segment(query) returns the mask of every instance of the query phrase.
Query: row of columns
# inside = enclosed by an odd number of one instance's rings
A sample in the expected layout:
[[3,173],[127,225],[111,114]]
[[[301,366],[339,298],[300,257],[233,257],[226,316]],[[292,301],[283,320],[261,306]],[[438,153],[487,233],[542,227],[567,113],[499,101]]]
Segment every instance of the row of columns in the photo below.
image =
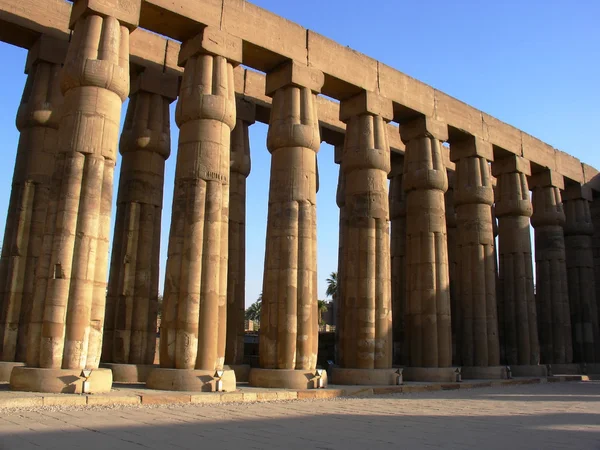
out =
[[[61,45],[44,37],[32,48],[26,70],[29,76],[17,122],[21,134],[0,269],[0,357],[7,361],[25,361],[28,367],[13,369],[12,388],[55,390],[66,371],[95,370],[98,386],[108,379],[99,362],[150,366],[154,359],[158,296],[158,266],[165,162],[170,153],[169,105],[177,98],[176,122],[180,130],[166,274],[160,346],[160,368],[149,372],[147,383],[154,388],[215,390],[218,381],[235,388],[232,366],[242,363],[245,266],[245,183],[250,170],[248,128],[254,121],[254,106],[235,96],[233,68],[242,62],[242,40],[209,27],[182,45],[178,63],[185,68],[178,92],[176,77],[149,71],[136,75],[130,92],[128,39],[137,22],[130,8],[77,4],[70,20],[74,31],[66,56],[56,51]],[[512,155],[495,159],[491,144],[474,137],[451,140],[450,156],[457,166],[450,185],[442,143],[449,140],[447,125],[424,117],[401,123],[400,134],[407,148],[402,166],[390,154],[386,123],[394,118],[392,102],[372,92],[362,92],[340,103],[340,118],[347,126],[344,146],[335,149],[340,168],[337,201],[340,208],[339,283],[339,368],[333,369],[334,382],[351,384],[394,383],[393,363],[405,365],[407,379],[446,379],[453,376],[453,365],[475,368],[600,361],[600,353],[589,192],[579,185],[567,186],[551,171],[533,174],[526,159]],[[315,387],[325,374],[315,374],[318,345],[316,234],[317,152],[321,143],[316,98],[325,80],[322,72],[291,61],[267,74],[266,94],[273,98],[267,143],[272,158],[261,323],[260,368],[250,371],[250,384],[271,387]],[[110,275],[107,289],[108,241],[121,104],[129,95],[130,101],[120,144],[122,162]],[[529,220],[536,230],[537,297],[534,293]],[[498,220],[498,251],[495,245],[495,216]],[[528,182],[534,193],[532,209]]]

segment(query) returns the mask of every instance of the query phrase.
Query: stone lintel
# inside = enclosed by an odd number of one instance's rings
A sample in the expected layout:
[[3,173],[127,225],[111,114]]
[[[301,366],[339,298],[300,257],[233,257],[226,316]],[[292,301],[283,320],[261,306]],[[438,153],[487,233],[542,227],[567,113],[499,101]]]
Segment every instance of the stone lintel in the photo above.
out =
[[265,95],[272,97],[278,89],[288,86],[292,86],[305,87],[311,89],[314,93],[319,93],[324,83],[324,76],[323,72],[299,63],[295,61],[290,61],[275,69],[266,75],[266,84]]
[[241,120],[249,124],[254,124],[256,120],[256,104],[245,99],[240,96],[236,96],[236,115],[237,119]]
[[126,27],[131,31],[138,27],[141,8],[141,0],[74,0],[69,23],[69,28],[74,29],[76,22],[80,19],[92,14],[104,17],[113,17],[119,20],[120,24]]
[[427,136],[431,136],[441,141],[448,141],[448,128],[445,123],[427,116],[423,116],[416,119],[400,124],[400,135],[402,140],[405,144],[416,138]]
[[473,157],[480,157],[484,158],[488,161],[493,161],[494,159],[492,144],[476,136],[470,136],[455,142],[451,142],[450,147],[450,159],[452,162],[456,162],[464,158]]
[[371,91],[364,91],[348,99],[340,102],[340,110],[339,117],[341,121],[346,123],[352,117],[367,114],[378,116],[381,116],[384,120],[390,122],[393,118],[393,105],[392,101],[378,94]]
[[207,54],[221,56],[227,59],[232,65],[236,66],[242,63],[242,39],[231,35],[218,29],[209,26],[205,28],[194,37],[183,43],[180,50],[178,58],[178,65],[183,67],[189,58],[193,57],[199,54]]
[[341,164],[343,154],[344,146],[345,145],[342,144],[334,146],[334,163],[339,164]]
[[35,63],[39,61],[43,61],[53,64],[63,64],[66,57],[68,46],[68,42],[45,35],[41,35],[28,52],[25,67],[25,73],[28,74]]
[[563,201],[575,200],[580,199],[584,199],[589,201],[593,201],[593,196],[592,189],[587,186],[579,184],[574,184],[566,187],[562,194]]
[[154,94],[158,94],[168,99],[172,102],[178,97],[179,77],[172,74],[167,74],[154,70],[146,69],[132,79],[130,95],[134,94],[139,91],[142,91]]
[[526,175],[531,175],[531,168],[529,160],[519,156],[515,155],[509,155],[511,156],[504,157],[500,159],[496,159],[492,164],[492,172],[493,176],[497,177],[502,174],[513,173],[517,172],[522,173]]
[[565,190],[564,178],[562,175],[554,171],[548,169],[534,174],[528,179],[528,184],[531,189],[538,187],[556,187],[562,190]]

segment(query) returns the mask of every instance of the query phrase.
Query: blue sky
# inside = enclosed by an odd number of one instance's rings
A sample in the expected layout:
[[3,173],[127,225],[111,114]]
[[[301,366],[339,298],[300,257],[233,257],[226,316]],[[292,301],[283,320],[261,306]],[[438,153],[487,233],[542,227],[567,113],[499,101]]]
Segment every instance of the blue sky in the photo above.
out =
[[[381,61],[531,134],[595,167],[600,169],[600,147],[597,134],[600,130],[600,24],[600,2],[593,0],[562,1],[558,0],[450,1],[396,1],[366,2],[355,0],[304,0],[300,1],[256,0],[256,4]],[[267,126],[260,123],[251,127],[252,172],[248,180],[247,256],[246,303],[251,304],[261,292],[267,210],[270,157],[265,145]],[[5,222],[18,135],[15,125],[15,117],[25,81],[24,70],[26,51],[0,43],[0,60],[4,62],[0,75],[0,132],[4,158],[0,170],[0,225]],[[320,189],[317,199],[318,221],[318,298],[325,298],[326,278],[337,267],[338,213],[335,198],[338,170],[333,161],[333,148],[323,143],[319,153]],[[161,291],[163,282],[170,217],[178,129],[172,120],[172,155],[167,162],[163,218],[161,266]]]

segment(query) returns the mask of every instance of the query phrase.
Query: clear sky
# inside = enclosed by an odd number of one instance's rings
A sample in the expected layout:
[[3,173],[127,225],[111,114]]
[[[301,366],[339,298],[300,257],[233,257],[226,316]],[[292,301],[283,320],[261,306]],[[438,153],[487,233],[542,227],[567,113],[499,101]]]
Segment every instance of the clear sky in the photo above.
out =
[[[525,131],[595,167],[600,169],[600,147],[597,136],[600,131],[600,2],[596,0],[460,0],[454,1],[430,0],[412,1],[304,0],[300,1],[256,0],[256,4],[374,58]],[[247,257],[246,304],[252,303],[261,292],[266,226],[270,157],[265,145],[267,126],[260,124],[251,127],[252,172],[248,179]],[[4,157],[0,170],[0,225],[5,223],[18,136],[15,126],[15,116],[25,81],[24,70],[26,51],[0,43],[0,61],[4,62],[0,75],[0,133]],[[335,198],[338,170],[333,161],[333,148],[323,143],[319,153],[320,189],[317,199],[318,219],[318,298],[325,298],[326,278],[331,271],[337,270],[338,214]],[[172,120],[172,155],[167,162],[163,218],[161,266],[161,292],[163,283],[172,198],[178,129]]]

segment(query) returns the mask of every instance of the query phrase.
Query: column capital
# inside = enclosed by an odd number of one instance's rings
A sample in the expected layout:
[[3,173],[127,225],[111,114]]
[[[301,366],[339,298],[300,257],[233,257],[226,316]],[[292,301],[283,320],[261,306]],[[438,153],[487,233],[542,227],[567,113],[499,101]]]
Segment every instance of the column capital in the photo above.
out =
[[430,117],[424,116],[399,125],[401,140],[406,144],[416,138],[429,136],[441,141],[448,141],[448,132],[447,125]]
[[199,34],[183,43],[180,50],[178,58],[178,65],[183,68],[187,60],[200,54],[206,54],[225,57],[232,65],[236,66],[242,63],[242,39],[215,28],[206,26]]
[[278,89],[288,86],[304,87],[309,89],[315,93],[320,93],[322,87],[324,83],[324,75],[322,71],[301,64],[295,61],[290,61],[278,67],[266,75],[266,86],[265,95],[272,97]]
[[69,22],[69,28],[74,29],[76,22],[80,19],[90,15],[97,15],[103,17],[113,17],[117,19],[121,25],[126,27],[131,31],[138,27],[141,8],[141,0],[74,0]]
[[565,190],[564,177],[558,173],[549,169],[544,170],[544,171],[533,174],[529,177],[528,184],[531,189],[549,187],[555,187],[561,190]]
[[563,201],[576,200],[582,199],[590,202],[593,201],[593,194],[591,189],[588,186],[577,184],[566,186],[562,195]]
[[240,96],[236,96],[236,114],[237,120],[240,120],[250,125],[254,124],[256,120],[256,104]]
[[69,43],[46,35],[41,35],[29,50],[27,56],[25,68],[25,73],[29,74],[33,66],[39,61],[62,65],[65,61],[66,56]]
[[514,173],[522,173],[528,176],[531,175],[531,168],[530,161],[524,158],[517,155],[509,155],[509,156],[494,160],[492,164],[492,172],[493,176],[497,177],[503,174]]
[[339,117],[340,121],[347,123],[352,117],[367,114],[381,116],[387,123],[393,119],[393,106],[392,101],[372,91],[364,91],[348,99],[340,102],[340,110]]
[[146,69],[134,77],[131,84],[130,96],[140,91],[147,92],[153,94],[158,94],[172,102],[178,97],[179,77],[173,74],[166,74],[156,70]]
[[480,157],[490,161],[494,160],[492,144],[476,136],[468,136],[467,138],[459,140],[450,144],[450,159],[452,162],[456,162],[463,158],[474,157]]

